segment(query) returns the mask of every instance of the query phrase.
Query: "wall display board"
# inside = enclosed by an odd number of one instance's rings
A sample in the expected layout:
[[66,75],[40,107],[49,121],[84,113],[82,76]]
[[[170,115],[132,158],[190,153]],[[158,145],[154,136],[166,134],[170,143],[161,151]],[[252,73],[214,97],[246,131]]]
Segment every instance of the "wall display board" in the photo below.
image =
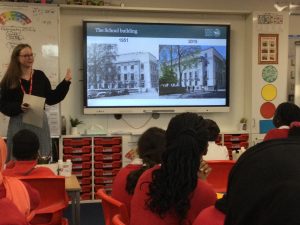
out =
[[[33,4],[22,4],[4,3],[0,5],[0,47],[1,51],[0,58],[0,80],[3,77],[8,65],[12,51],[16,45],[23,43],[27,43],[32,46],[33,51],[35,54],[35,60],[33,68],[44,71],[50,81],[53,89],[58,84],[59,80],[59,55],[58,51],[59,43],[59,8],[56,6],[41,5]],[[60,119],[59,106],[55,105],[50,107],[46,105],[46,111],[52,136],[56,136],[60,134],[59,117]],[[8,120],[9,119],[2,114],[0,114],[1,127],[0,130],[0,135],[6,136],[6,132]]]

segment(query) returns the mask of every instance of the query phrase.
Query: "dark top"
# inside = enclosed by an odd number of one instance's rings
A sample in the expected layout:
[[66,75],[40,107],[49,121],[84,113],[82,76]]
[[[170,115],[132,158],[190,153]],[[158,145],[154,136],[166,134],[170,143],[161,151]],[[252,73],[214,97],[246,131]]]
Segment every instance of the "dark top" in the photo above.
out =
[[299,164],[300,160],[300,141],[296,139],[275,139],[273,140],[265,141],[249,148],[238,160],[230,173],[228,183],[228,189],[226,197],[227,201],[227,213],[224,225],[282,225],[286,224],[291,225],[300,225],[299,205],[300,199],[300,168]]
[[[51,85],[49,80],[46,76],[43,71],[38,70],[34,70],[32,78],[32,93],[30,94],[37,96],[46,98],[46,104],[53,105],[58,103],[63,100],[68,92],[69,88],[71,82],[64,80],[57,85],[56,89],[52,90]],[[21,113],[22,113],[21,106],[23,99],[23,92],[20,85],[14,89],[9,89],[6,87],[1,87],[1,97],[0,102],[1,112],[7,116],[16,116]],[[22,86],[24,87],[26,93],[29,93],[30,85],[30,79],[29,81],[21,79]]]

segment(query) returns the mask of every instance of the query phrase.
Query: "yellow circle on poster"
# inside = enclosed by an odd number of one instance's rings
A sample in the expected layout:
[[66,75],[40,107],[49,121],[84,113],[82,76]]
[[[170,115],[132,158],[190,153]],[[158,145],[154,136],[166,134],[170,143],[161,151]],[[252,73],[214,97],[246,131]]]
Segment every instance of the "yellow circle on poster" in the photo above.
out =
[[274,85],[270,84],[266,85],[262,88],[261,94],[264,100],[269,101],[271,101],[275,99],[277,95],[277,89]]

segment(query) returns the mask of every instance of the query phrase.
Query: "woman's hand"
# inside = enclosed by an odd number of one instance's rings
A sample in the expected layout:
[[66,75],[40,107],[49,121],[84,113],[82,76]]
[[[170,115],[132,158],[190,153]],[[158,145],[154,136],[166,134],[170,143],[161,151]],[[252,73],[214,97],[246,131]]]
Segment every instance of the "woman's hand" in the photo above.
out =
[[27,103],[22,103],[21,105],[21,109],[23,112],[27,112],[30,108],[30,105]]
[[67,81],[71,81],[72,77],[71,69],[69,68],[68,68],[64,79]]
[[198,171],[198,177],[203,180],[206,180],[207,177],[211,171],[212,170],[207,163],[207,162],[202,159],[201,158],[200,167]]

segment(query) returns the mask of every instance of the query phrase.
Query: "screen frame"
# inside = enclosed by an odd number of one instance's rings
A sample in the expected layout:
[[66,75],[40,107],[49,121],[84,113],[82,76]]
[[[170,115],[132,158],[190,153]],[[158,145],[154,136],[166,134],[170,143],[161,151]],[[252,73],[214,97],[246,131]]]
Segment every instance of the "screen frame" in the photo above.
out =
[[[230,38],[231,28],[230,24],[225,24],[207,23],[203,24],[199,23],[178,23],[137,22],[127,22],[99,20],[83,20],[83,86],[84,84],[83,91],[84,101],[83,114],[132,114],[157,113],[172,113],[193,112],[197,113],[206,112],[230,112]],[[226,27],[227,31],[226,36],[226,99],[226,104],[218,106],[214,105],[206,105],[192,106],[188,105],[180,106],[155,106],[151,105],[147,106],[102,106],[104,107],[96,106],[88,106],[88,99],[87,92],[88,94],[87,73],[87,24],[94,23],[131,24],[160,25],[201,26],[213,26]]]

